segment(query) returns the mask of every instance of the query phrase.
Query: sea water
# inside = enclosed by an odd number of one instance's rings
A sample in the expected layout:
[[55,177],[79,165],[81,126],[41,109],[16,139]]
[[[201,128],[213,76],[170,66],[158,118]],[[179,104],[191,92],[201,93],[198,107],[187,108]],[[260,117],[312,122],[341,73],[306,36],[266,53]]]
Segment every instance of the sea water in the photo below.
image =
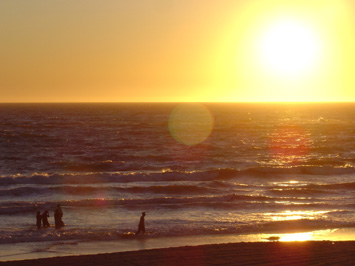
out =
[[[111,241],[131,244],[142,212],[146,212],[146,235],[139,237],[149,241],[156,239],[199,238],[269,233],[279,234],[323,230],[346,230],[355,226],[355,103],[292,104],[191,103],[119,103],[115,104],[0,104],[0,245],[8,247],[32,245],[39,247],[48,242],[51,247],[57,244]],[[36,212],[50,211],[49,223],[54,224],[53,213],[58,203],[62,206],[66,226],[61,229],[36,227]]]

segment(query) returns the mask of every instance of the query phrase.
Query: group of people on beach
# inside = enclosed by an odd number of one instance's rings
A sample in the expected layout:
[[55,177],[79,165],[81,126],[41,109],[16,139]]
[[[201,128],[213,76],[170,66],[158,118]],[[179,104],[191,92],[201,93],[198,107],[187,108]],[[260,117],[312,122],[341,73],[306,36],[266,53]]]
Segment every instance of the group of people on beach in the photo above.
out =
[[[43,228],[50,227],[50,225],[48,221],[49,213],[46,209],[42,215],[39,210],[38,212],[37,210],[36,219],[36,225],[39,230],[41,226],[45,227]],[[58,229],[62,228],[65,225],[62,219],[63,215],[63,212],[60,205],[58,203],[57,207],[54,212],[55,228]],[[137,235],[140,233],[145,233],[145,217],[146,213],[142,211],[142,213],[136,234]]]
[[[38,212],[37,210],[36,219],[36,225],[39,230],[43,225],[44,228],[49,227],[50,227],[49,221],[48,220],[49,214],[48,210],[45,210],[42,215],[39,210]],[[59,229],[65,225],[62,219],[63,215],[63,212],[60,205],[57,205],[57,207],[54,212],[55,228],[58,229]]]
[[37,210],[36,219],[36,225],[38,229],[40,229],[42,225],[44,227],[49,227],[50,225],[48,221],[49,213],[46,209],[45,212],[44,211],[42,215],[39,210],[38,212]]

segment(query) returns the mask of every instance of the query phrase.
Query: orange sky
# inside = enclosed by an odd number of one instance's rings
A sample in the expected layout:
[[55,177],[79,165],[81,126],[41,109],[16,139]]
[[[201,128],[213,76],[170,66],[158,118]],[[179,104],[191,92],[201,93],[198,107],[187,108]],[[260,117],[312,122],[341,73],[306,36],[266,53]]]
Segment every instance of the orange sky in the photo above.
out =
[[355,6],[351,0],[223,0],[219,1],[199,0],[66,0],[38,1],[1,0],[0,5],[0,102],[56,102],[187,101],[209,102],[222,101],[355,101]]

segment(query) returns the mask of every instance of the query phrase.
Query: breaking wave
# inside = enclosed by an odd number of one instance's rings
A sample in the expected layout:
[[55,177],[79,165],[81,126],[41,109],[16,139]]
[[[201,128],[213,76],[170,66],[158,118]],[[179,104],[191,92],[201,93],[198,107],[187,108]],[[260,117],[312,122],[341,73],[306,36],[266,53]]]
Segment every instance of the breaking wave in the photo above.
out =
[[176,171],[168,169],[157,172],[145,171],[140,172],[126,171],[107,173],[108,172],[98,173],[93,172],[79,173],[49,174],[47,173],[34,173],[31,175],[13,175],[9,176],[3,175],[0,178],[0,185],[19,184],[91,184],[104,183],[127,182],[162,181],[202,181],[225,180],[244,177],[259,178],[263,178],[267,179],[271,177],[276,178],[284,178],[285,175],[321,175],[325,176],[336,175],[355,174],[355,168],[350,165],[342,167],[334,167],[326,166],[322,167],[316,166],[275,167],[255,167],[242,170],[227,168],[203,171]]

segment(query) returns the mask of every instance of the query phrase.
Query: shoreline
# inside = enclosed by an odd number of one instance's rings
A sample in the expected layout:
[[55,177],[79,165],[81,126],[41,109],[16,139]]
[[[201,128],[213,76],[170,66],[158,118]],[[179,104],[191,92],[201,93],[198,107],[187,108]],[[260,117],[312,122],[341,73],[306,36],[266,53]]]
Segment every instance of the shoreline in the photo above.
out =
[[[71,240],[40,242],[33,242],[9,244],[4,244],[0,245],[0,264],[4,262],[29,260],[46,259],[71,256],[87,256],[91,255],[132,252],[142,252],[148,250],[178,248],[188,246],[194,247],[198,246],[231,244],[254,243],[271,243],[314,242],[355,242],[355,228],[344,228],[342,229],[332,229],[283,233],[279,232],[258,234],[231,235],[227,234],[183,236],[167,237],[161,237],[157,238],[141,235],[143,236],[128,235],[126,239],[103,241],[85,241]],[[276,237],[279,241],[275,242],[269,241]]]
[[30,260],[0,262],[0,265],[17,266],[27,265],[28,266],[35,265],[39,266],[50,265],[66,265],[70,266],[87,265],[97,265],[108,266],[119,265],[123,266],[130,265],[140,265],[140,266],[153,265],[259,265],[352,265],[355,260],[355,241],[304,241],[302,242],[258,242],[219,244],[152,249],[91,255],[86,255],[59,257]]

